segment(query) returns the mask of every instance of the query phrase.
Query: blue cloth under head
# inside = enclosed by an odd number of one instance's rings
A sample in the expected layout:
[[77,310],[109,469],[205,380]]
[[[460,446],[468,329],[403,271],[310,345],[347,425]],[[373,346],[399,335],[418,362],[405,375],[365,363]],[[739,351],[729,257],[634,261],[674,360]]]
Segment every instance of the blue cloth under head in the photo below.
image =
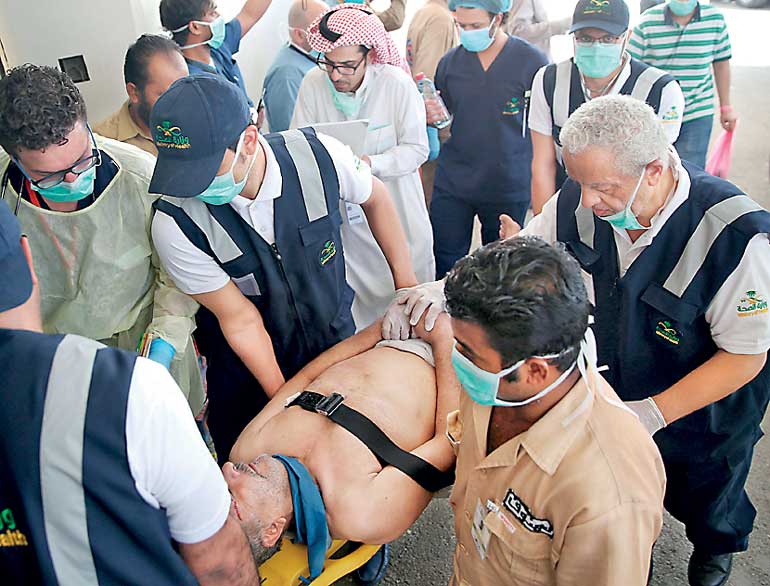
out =
[[323,569],[327,551],[331,544],[331,537],[329,533],[326,517],[325,508],[318,486],[304,465],[296,458],[278,455],[272,456],[282,463],[287,471],[291,489],[297,538],[297,542],[307,546],[307,554],[310,573],[307,582],[312,581],[320,575]]
[[471,8],[479,8],[495,14],[500,13],[507,13],[512,8],[512,0],[449,0],[448,5],[450,11],[455,11],[458,7]]

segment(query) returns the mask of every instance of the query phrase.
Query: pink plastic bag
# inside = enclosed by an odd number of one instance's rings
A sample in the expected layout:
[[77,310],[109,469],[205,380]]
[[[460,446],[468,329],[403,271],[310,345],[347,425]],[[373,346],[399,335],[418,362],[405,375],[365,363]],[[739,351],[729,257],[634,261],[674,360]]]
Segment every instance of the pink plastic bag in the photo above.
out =
[[711,153],[707,160],[705,169],[707,173],[720,178],[727,178],[731,166],[733,146],[734,129],[732,130],[723,132],[716,140]]

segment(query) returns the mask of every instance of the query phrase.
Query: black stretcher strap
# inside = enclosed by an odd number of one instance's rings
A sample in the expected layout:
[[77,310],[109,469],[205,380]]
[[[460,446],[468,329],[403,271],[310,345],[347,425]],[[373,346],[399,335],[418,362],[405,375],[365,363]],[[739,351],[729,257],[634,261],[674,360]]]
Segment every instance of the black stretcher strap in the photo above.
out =
[[405,473],[421,486],[430,492],[435,492],[454,483],[454,468],[444,473],[428,462],[400,448],[373,422],[363,414],[343,404],[344,396],[334,393],[328,397],[311,391],[304,391],[286,406],[297,405],[308,411],[322,414],[354,435],[374,453],[382,465],[391,465]]

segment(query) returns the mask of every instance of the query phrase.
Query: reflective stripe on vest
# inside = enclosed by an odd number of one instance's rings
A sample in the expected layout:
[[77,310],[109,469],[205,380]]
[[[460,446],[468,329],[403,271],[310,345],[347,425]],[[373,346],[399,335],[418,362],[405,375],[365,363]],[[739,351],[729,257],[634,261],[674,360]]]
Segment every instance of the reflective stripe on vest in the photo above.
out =
[[[299,129],[282,132],[286,147],[295,165],[302,191],[302,195],[309,222],[312,222],[328,215],[325,192],[319,167],[306,136]],[[244,253],[223,227],[208,210],[205,204],[196,198],[163,197],[163,200],[183,210],[205,236],[215,257],[223,264],[242,256]]]
[[91,378],[96,352],[104,345],[82,338],[64,336],[56,351],[48,380],[40,440],[41,491],[45,528],[50,555],[58,581],[62,584],[99,585],[89,539],[83,479],[84,430]]
[[663,77],[667,75],[665,72],[650,66],[640,74],[634,85],[631,92],[631,96],[636,98],[646,103],[655,84]]
[[727,226],[746,214],[757,211],[763,211],[762,207],[745,195],[735,195],[710,207],[706,212],[688,241],[679,260],[663,285],[666,290],[681,298],[705,261],[714,243]]
[[594,248],[594,236],[595,232],[594,215],[592,208],[587,208],[580,205],[580,200],[578,200],[578,204],[575,210],[575,215],[577,226],[578,234],[582,243],[592,249]]

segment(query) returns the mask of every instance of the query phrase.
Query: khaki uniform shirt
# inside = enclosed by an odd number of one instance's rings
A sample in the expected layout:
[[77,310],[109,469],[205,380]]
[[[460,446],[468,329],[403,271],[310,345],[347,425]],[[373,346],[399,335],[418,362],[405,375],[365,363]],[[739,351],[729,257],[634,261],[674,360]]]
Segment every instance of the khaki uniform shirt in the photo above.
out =
[[128,107],[128,101],[126,101],[119,110],[103,121],[96,125],[93,129],[96,134],[135,146],[157,157],[157,150],[151,137],[146,135],[135,123],[130,115]]
[[457,45],[458,41],[453,18],[448,8],[446,0],[428,0],[424,6],[415,13],[407,32],[406,57],[413,76],[423,71],[427,78],[434,80],[437,67],[440,60],[448,51]]
[[603,378],[593,374],[594,387],[602,396],[589,393],[582,377],[569,393],[533,426],[486,456],[487,432],[492,408],[476,404],[463,392],[459,411],[449,414],[448,434],[458,453],[456,480],[451,498],[454,511],[457,540],[452,586],[538,586],[542,585],[577,586],[645,586],[652,547],[661,530],[665,475],[658,449],[635,415],[609,401],[621,402]]

